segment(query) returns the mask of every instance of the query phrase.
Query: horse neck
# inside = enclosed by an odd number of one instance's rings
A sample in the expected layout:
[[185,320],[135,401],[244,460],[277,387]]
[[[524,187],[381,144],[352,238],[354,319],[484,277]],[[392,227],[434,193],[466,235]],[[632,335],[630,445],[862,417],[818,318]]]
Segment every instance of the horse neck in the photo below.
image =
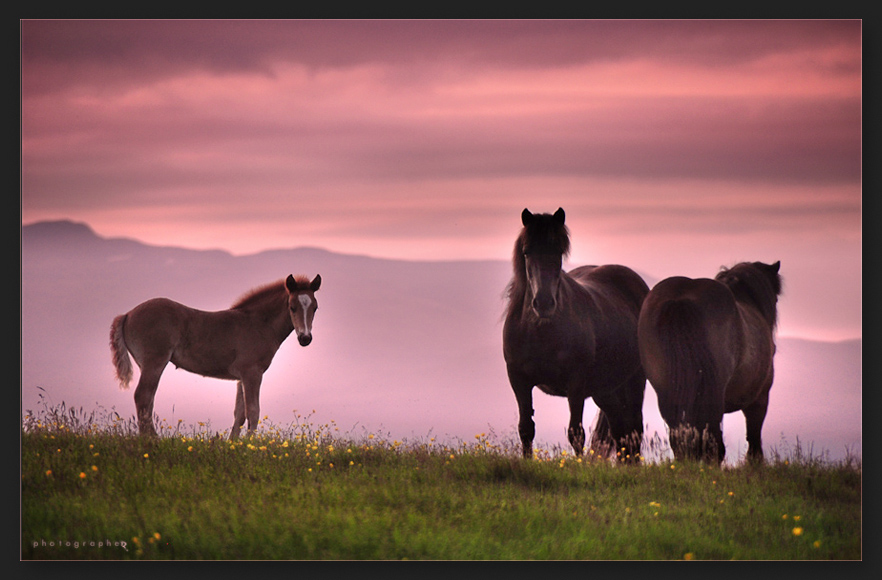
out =
[[735,284],[727,284],[732,292],[737,302],[744,307],[754,310],[765,320],[768,325],[774,329],[777,324],[777,304],[771,289],[762,286],[758,284],[739,283]]
[[289,312],[288,301],[288,295],[283,285],[277,287],[273,285],[260,290],[234,308],[246,313],[254,320],[273,329],[273,333],[280,343],[286,339],[294,329]]

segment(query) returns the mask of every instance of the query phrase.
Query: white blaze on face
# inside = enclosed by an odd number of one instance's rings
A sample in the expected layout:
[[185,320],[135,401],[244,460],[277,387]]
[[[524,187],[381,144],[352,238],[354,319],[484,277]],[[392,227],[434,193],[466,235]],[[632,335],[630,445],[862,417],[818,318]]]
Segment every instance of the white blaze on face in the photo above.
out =
[[304,330],[303,335],[311,335],[311,320],[309,316],[309,310],[312,304],[312,298],[306,294],[301,294],[297,297],[302,307],[303,313]]

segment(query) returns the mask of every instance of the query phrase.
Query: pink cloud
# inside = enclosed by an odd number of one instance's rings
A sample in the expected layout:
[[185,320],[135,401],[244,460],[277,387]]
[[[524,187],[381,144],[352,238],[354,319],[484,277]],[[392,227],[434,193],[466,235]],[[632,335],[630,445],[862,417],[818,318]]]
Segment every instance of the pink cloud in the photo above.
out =
[[[564,206],[573,222],[575,258],[630,261],[656,273],[707,272],[737,256],[750,259],[764,250],[816,248],[819,240],[848,240],[859,257],[861,208],[862,53],[859,21],[22,21],[22,222],[61,217],[86,221],[102,234],[138,237],[153,243],[225,248],[238,253],[301,245],[396,257],[508,257],[521,208],[548,211]],[[841,259],[855,278],[860,266]]]

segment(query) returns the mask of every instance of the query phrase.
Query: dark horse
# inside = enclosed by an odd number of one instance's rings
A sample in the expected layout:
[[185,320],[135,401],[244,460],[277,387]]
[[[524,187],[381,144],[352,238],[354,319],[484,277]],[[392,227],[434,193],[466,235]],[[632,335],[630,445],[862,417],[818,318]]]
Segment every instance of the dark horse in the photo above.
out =
[[715,279],[672,277],[661,281],[650,292],[641,311],[638,332],[641,360],[649,381],[657,393],[661,415],[669,427],[672,450],[678,459],[688,457],[722,461],[725,455],[722,431],[723,414],[741,410],[745,416],[749,460],[763,460],[761,429],[766,415],[773,378],[774,336],[777,317],[777,302],[782,286],[779,261],[770,265],[758,262],[738,264],[728,269],[722,269]]
[[592,446],[611,437],[623,457],[637,458],[643,431],[642,408],[646,380],[640,364],[637,342],[637,321],[641,305],[648,291],[646,283],[633,271],[620,265],[584,266],[567,273],[562,270],[562,258],[568,254],[570,241],[563,208],[552,214],[533,214],[526,208],[522,213],[523,228],[515,244],[513,255],[514,276],[507,289],[508,302],[503,331],[503,349],[509,378],[519,409],[519,433],[525,457],[531,457],[535,428],[533,419],[532,390],[535,385],[549,395],[567,397],[570,410],[568,439],[577,455],[583,452],[585,433],[582,423],[585,398],[592,397],[600,410],[598,422],[606,432],[593,438]]
[[236,439],[247,417],[249,434],[256,429],[259,418],[259,391],[263,375],[283,341],[295,330],[301,346],[307,346],[312,341],[312,323],[317,307],[315,295],[321,284],[321,276],[312,279],[290,276],[286,279],[259,288],[244,296],[229,309],[215,312],[197,310],[164,298],[151,299],[137,306],[126,314],[115,317],[111,327],[110,341],[114,365],[121,388],[128,388],[133,375],[129,352],[139,366],[141,373],[134,396],[140,434],[156,436],[152,415],[155,395],[161,375],[169,362],[180,368],[204,376],[237,381],[236,401],[231,439]]

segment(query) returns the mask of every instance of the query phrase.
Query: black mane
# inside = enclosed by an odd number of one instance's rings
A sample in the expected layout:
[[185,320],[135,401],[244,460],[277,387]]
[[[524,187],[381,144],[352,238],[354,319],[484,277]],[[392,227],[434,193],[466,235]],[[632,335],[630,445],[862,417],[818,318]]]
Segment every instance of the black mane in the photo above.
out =
[[772,327],[777,324],[777,300],[782,290],[782,282],[779,272],[780,262],[770,265],[759,262],[742,262],[730,268],[722,268],[715,279],[728,287],[734,295],[736,300],[749,303],[755,306]]

